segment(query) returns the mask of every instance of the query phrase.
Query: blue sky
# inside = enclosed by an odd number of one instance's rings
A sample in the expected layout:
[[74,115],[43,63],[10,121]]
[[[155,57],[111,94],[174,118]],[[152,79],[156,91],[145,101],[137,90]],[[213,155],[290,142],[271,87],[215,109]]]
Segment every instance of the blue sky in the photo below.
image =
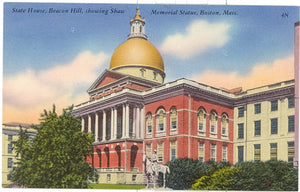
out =
[[[249,82],[256,70],[273,70],[281,64],[287,62],[286,67],[290,69],[289,73],[293,70],[290,63],[293,56],[294,42],[294,23],[299,21],[299,7],[265,6],[219,6],[183,5],[166,5],[96,4],[60,4],[4,3],[4,25],[3,75],[4,79],[3,90],[4,121],[18,121],[8,118],[18,109],[24,109],[23,113],[30,108],[38,110],[53,103],[64,103],[68,101],[77,104],[83,100],[83,93],[87,99],[86,91],[99,74],[109,66],[110,58],[113,52],[122,42],[126,41],[130,28],[130,18],[134,17],[137,7],[139,7],[141,14],[146,20],[146,32],[149,41],[153,43],[161,53],[165,64],[166,82],[184,77],[219,87],[213,80],[209,81],[210,77],[220,75],[220,78],[226,78],[228,74],[232,81],[241,82],[233,85],[228,84],[228,88],[234,88],[231,86],[242,86],[246,88],[253,88],[244,83],[242,77],[248,77]],[[152,10],[165,11],[195,11],[199,15],[158,15],[152,14]],[[82,8],[83,13],[49,13],[49,8],[60,9]],[[88,8],[97,10],[118,9],[121,13],[98,14],[85,12]],[[28,13],[28,8],[39,9],[45,9],[47,13]],[[220,12],[220,15],[200,15],[200,10],[207,11]],[[86,76],[81,76],[71,69],[80,70],[86,66]],[[233,11],[237,15],[223,15],[224,10]],[[58,94],[47,94],[46,88],[52,89]],[[278,80],[286,80],[294,77],[289,74]],[[24,94],[25,99],[14,101],[18,98],[18,94]],[[17,9],[24,9],[25,13],[12,12]],[[45,95],[39,102],[36,96],[40,94]],[[55,80],[47,80],[43,77],[56,78]],[[12,112],[5,115],[5,109]],[[18,82],[28,83],[22,86]],[[66,96],[61,102],[62,94]],[[87,58],[87,63],[81,61]],[[64,74],[59,76],[55,77],[55,74]],[[227,86],[220,83],[220,87]],[[253,86],[261,86],[259,83]]]

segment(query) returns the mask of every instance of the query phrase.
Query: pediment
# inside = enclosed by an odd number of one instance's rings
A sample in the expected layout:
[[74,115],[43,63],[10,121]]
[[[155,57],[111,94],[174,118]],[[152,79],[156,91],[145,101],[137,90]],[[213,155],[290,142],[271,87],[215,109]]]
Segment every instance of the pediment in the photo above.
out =
[[88,90],[89,93],[95,89],[97,89],[112,83],[126,76],[127,75],[125,75],[108,70],[105,70],[96,80]]

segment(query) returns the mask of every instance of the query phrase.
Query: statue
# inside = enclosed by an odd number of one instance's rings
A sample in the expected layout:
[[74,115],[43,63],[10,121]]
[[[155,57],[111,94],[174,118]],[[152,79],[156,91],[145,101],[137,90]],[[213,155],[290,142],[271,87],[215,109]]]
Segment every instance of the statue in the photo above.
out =
[[154,186],[154,188],[156,188],[156,184],[159,172],[163,174],[163,188],[165,188],[165,177],[166,173],[170,173],[170,170],[168,166],[159,164],[158,165],[157,152],[155,149],[153,154],[151,158],[149,157],[144,153],[143,157],[143,161],[145,164],[145,174],[147,178],[147,189],[149,186],[149,182],[152,181]]

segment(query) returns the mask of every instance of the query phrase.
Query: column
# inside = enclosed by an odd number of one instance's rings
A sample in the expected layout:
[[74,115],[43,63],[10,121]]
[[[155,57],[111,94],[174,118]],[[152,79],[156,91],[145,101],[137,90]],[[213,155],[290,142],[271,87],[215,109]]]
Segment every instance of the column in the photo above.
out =
[[132,133],[132,137],[135,138],[136,138],[136,112],[137,110],[136,109],[138,108],[134,107],[133,110],[133,118]]
[[126,104],[126,107],[125,112],[126,110],[125,115],[125,138],[128,138],[129,136],[129,104]]
[[123,109],[122,114],[122,138],[125,138],[125,128],[126,122],[125,111],[126,107],[125,109],[125,105],[124,103],[122,109],[123,107],[122,111]]
[[145,126],[145,107],[143,106],[141,110],[140,116],[142,117],[140,117],[141,121],[140,127],[141,135],[140,133],[142,140],[144,138]]
[[114,128],[113,139],[116,139],[117,137],[117,109],[115,106],[114,111],[114,121],[113,119]]
[[106,139],[106,113],[107,112],[103,111],[103,127],[102,125],[103,130],[103,132],[102,130],[103,135],[102,138],[103,136],[102,140],[105,141]]
[[99,135],[98,130],[98,114],[96,111],[95,116],[95,142],[99,141],[98,140],[98,133]]
[[136,115],[136,138],[140,138],[140,113],[141,111],[139,107],[138,107],[136,111],[137,112]]
[[91,133],[91,114],[89,114],[88,117],[88,133]]
[[81,124],[82,128],[81,126],[81,131],[84,132],[85,124],[85,120],[83,115],[81,118]]
[[113,139],[114,135],[113,137],[114,133],[114,108],[111,108],[111,115],[110,122],[111,120],[110,124],[111,126],[110,135],[110,139]]

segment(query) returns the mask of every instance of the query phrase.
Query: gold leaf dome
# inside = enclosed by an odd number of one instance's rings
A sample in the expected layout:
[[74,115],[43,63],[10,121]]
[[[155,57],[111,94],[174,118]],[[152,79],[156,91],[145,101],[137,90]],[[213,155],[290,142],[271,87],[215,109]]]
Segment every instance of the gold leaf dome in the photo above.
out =
[[143,38],[129,38],[129,39],[120,45],[114,52],[111,58],[110,64],[110,68],[111,70],[116,69],[121,67],[132,66],[141,66],[153,68],[157,69],[163,72],[164,72],[164,63],[162,58],[159,52],[155,47],[153,44],[152,44],[147,40]]

